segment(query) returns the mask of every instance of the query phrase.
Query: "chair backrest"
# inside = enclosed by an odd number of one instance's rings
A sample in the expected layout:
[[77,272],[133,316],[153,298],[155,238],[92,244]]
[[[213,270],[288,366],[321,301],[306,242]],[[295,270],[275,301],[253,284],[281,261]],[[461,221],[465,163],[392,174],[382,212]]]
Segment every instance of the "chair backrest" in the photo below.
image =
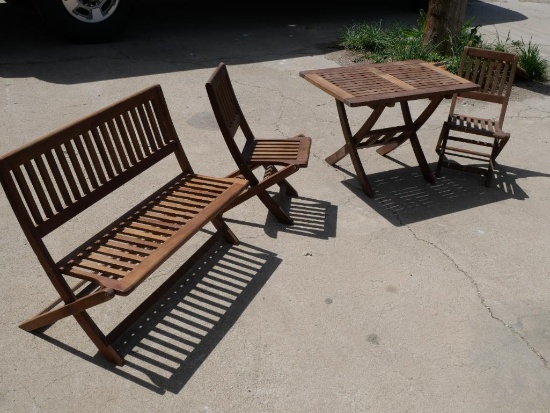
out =
[[[459,69],[458,75],[464,78],[480,85],[479,91],[461,93],[459,96],[466,98],[484,101],[500,105],[500,110],[498,118],[498,126],[502,127],[515,76],[518,60],[518,56],[513,53],[503,52],[486,49],[471,47],[465,47],[463,52]],[[452,100],[450,112],[452,114],[456,106],[457,95],[455,95]]]
[[[241,170],[245,163],[242,153],[235,139],[239,128],[247,141],[256,139],[248,124],[239,104],[232,85],[226,65],[222,62],[217,67],[208,80],[205,86],[216,119],[222,134],[233,158]],[[246,176],[249,180],[252,177]]]

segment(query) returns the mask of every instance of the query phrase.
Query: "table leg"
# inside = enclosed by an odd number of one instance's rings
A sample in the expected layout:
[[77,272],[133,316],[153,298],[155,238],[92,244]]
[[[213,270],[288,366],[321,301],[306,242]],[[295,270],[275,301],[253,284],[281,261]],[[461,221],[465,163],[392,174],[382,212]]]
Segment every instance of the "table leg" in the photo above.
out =
[[409,102],[401,102],[401,107],[404,120],[406,126],[414,127],[414,131],[407,134],[409,139],[418,163],[421,169],[423,175],[425,179],[429,182],[433,184],[435,183],[435,179],[431,170],[430,169],[420,144],[416,131],[419,128],[413,123],[408,103]]
[[[379,118],[386,107],[385,105],[381,105],[374,108],[373,112],[354,136],[353,135],[352,141],[356,145],[362,141],[364,137],[373,127],[376,122]],[[349,154],[347,142],[346,144],[324,160],[332,166]],[[342,106],[344,121],[342,118],[338,105],[342,105],[336,100],[338,111],[340,118],[342,129],[349,131],[347,132],[351,137],[351,132],[344,107]]]
[[[352,135],[344,105],[345,104],[336,99],[337,108],[344,137],[346,142],[345,149],[342,148],[331,156],[340,155],[343,153],[342,157],[346,155],[345,151],[349,154],[357,176],[363,191],[368,197],[374,198],[374,191],[369,183],[360,159],[358,153],[355,140]],[[340,159],[335,159],[332,164],[327,160],[328,163],[332,165]]]

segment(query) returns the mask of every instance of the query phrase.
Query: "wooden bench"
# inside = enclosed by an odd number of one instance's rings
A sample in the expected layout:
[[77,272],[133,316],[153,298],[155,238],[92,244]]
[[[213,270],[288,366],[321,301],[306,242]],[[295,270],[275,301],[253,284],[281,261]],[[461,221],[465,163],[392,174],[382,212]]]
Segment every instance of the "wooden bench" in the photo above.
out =
[[[183,264],[183,272],[191,268],[212,245],[223,236],[229,243],[238,244],[238,240],[222,219],[221,213],[249,184],[244,179],[198,175],[194,173],[175,130],[160,85],[155,85],[118,102],[10,153],[0,158],[0,177],[5,193],[32,248],[60,298],[35,316],[19,325],[28,332],[43,329],[67,316],[73,316],[104,356],[117,365],[124,365],[124,360],[113,343],[166,292],[180,277],[182,271],[173,274],[107,335],[102,332],[86,310],[118,296],[127,296],[163,263],[210,222],[216,230]],[[181,169],[177,167],[172,179],[138,205],[133,206],[124,214],[57,262],[44,243],[44,237],[169,155],[174,155]]]

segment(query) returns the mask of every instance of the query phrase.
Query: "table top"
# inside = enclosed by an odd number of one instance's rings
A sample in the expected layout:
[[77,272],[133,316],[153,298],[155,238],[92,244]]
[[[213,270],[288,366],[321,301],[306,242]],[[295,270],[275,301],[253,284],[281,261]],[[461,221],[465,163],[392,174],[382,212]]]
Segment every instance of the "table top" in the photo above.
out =
[[340,101],[351,107],[368,105],[389,104],[404,101],[441,96],[450,97],[454,93],[477,90],[479,85],[449,72],[443,68],[421,60],[409,60],[393,62],[359,64],[341,67],[301,71],[300,76]]

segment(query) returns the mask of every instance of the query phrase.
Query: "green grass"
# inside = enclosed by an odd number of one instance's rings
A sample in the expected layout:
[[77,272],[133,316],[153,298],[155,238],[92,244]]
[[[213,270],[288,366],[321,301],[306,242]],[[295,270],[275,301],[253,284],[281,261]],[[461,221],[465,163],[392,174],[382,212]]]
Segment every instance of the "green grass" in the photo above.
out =
[[544,81],[548,79],[548,75],[549,63],[540,55],[540,46],[532,43],[531,39],[526,43],[522,38],[520,41],[516,40],[511,40],[509,32],[505,39],[500,38],[497,31],[497,36],[495,41],[488,46],[491,48],[500,51],[509,51],[516,53],[519,58],[519,67],[525,72],[529,79]]
[[367,60],[378,62],[393,60],[421,59],[429,61],[441,60],[441,55],[432,47],[424,47],[422,44],[422,38],[414,28],[408,28],[398,23],[391,23],[384,27],[381,20],[378,24],[369,24],[357,23],[344,29],[341,33],[341,40],[340,45],[347,49],[362,53]]
[[370,23],[355,23],[340,32],[340,46],[359,53],[364,60],[376,62],[393,61],[415,59],[441,63],[451,72],[457,74],[462,52],[465,46],[479,47],[503,51],[511,51],[519,55],[519,67],[525,72],[529,79],[542,81],[547,80],[549,64],[540,54],[540,46],[533,44],[530,40],[527,44],[523,41],[512,41],[509,34],[505,39],[498,38],[492,43],[484,43],[476,25],[472,26],[473,19],[466,21],[457,36],[449,37],[450,49],[447,53],[439,52],[439,45],[429,46],[423,46],[422,41],[426,18],[426,13],[422,10],[416,26],[408,27],[394,22],[384,25],[382,21],[374,24]]
[[530,79],[544,81],[547,79],[548,67],[548,62],[540,56],[540,46],[531,43],[531,40],[526,44],[522,41],[518,47],[519,53],[519,65],[527,74]]

